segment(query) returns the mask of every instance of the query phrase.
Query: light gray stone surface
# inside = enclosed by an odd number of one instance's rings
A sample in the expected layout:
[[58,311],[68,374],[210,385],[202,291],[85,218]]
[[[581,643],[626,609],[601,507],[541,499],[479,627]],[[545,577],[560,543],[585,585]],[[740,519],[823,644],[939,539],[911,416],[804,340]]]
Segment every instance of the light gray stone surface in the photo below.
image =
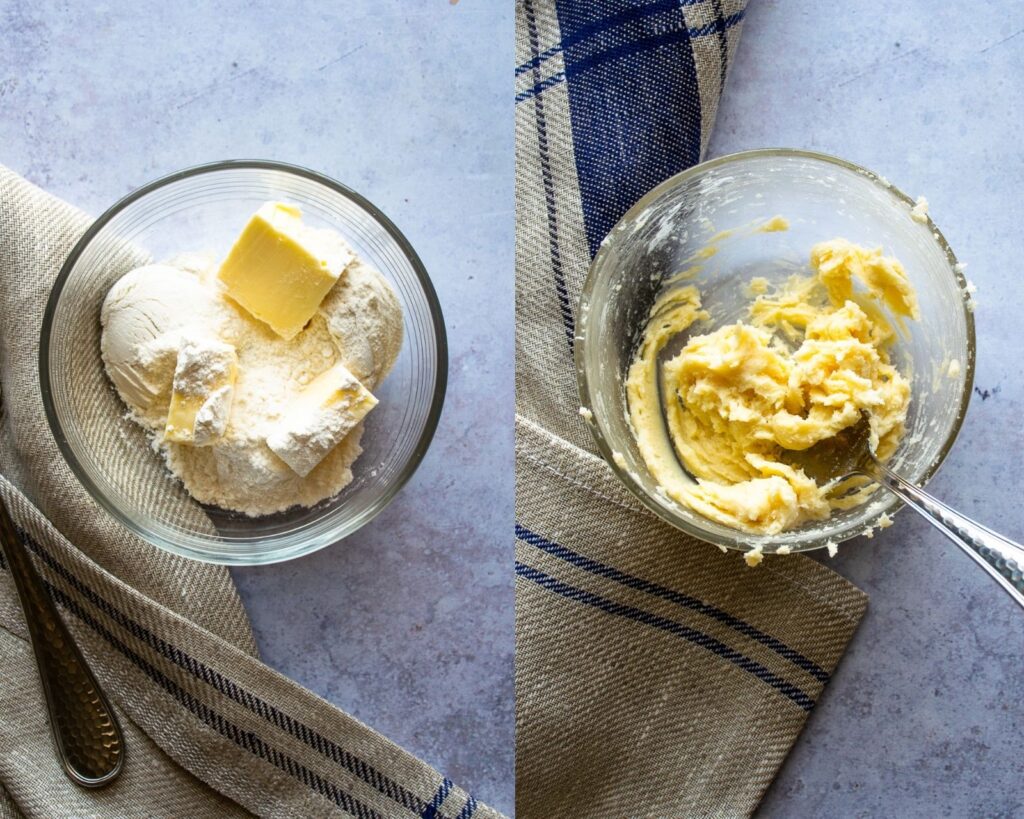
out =
[[511,3],[387,0],[261,4],[221,0],[205,3],[65,3],[0,0],[0,160],[41,186],[96,214],[145,181],[188,165],[222,158],[261,157],[293,162],[323,171],[363,193],[390,215],[418,251],[438,288],[449,334],[451,373],[446,407],[433,446],[417,474],[380,518],[346,542],[290,564],[234,572],[266,662],[389,736],[498,809],[511,810],[513,801],[512,424],[513,157],[511,72],[513,43]]
[[[343,180],[378,203],[408,235],[434,277],[446,312],[452,352],[449,398],[435,443],[417,475],[380,519],[343,544],[290,564],[236,572],[265,660],[415,752],[501,810],[512,807],[511,498],[512,221],[511,3],[382,0],[266,7],[222,0],[187,11],[166,3],[85,6],[0,0],[0,161],[94,213],[142,182],[189,164],[225,157],[262,156],[305,164]],[[933,215],[979,287],[977,387],[959,443],[931,487],[941,497],[1012,536],[1024,538],[1021,504],[1024,392],[1021,382],[1024,286],[1014,257],[1022,254],[1024,7],[1008,0],[964,4],[870,0],[839,6],[806,0],[753,0],[710,150],[714,154],[779,144],[835,153],[874,169],[910,193],[929,196]],[[849,543],[832,565],[871,594],[870,613],[762,808],[764,817],[1024,817],[1024,749],[1020,693],[1024,688],[1024,620],[1009,598],[928,525],[905,512],[874,540]]]
[[[1012,537],[1024,540],[1024,507],[1021,502],[1024,447],[1024,280],[1020,273],[1024,244],[1020,204],[1024,178],[1021,144],[1024,65],[1024,5],[1007,0],[963,4],[910,0],[828,4],[812,0],[752,0],[711,147],[712,155],[766,146],[800,147],[836,154],[875,170],[912,195],[927,195],[933,216],[979,288],[977,389],[957,445],[929,488],[952,505]],[[830,564],[871,595],[869,610],[843,662],[761,808],[761,817],[1024,817],[1024,733],[1021,716],[1024,685],[1024,612],[962,553],[910,511],[902,511],[890,530],[847,544]]]

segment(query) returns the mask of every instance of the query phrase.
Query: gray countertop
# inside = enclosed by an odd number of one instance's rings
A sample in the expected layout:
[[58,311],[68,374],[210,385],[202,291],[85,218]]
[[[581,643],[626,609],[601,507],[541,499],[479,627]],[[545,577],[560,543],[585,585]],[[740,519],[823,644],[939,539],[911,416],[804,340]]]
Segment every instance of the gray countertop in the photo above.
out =
[[[512,3],[366,1],[260,9],[222,0],[186,12],[174,4],[136,5],[116,15],[69,5],[0,2],[0,161],[94,214],[137,185],[177,168],[218,158],[256,156],[307,164],[349,184],[381,206],[407,234],[433,276],[445,309],[452,356],[448,401],[434,444],[418,473],[383,515],[348,541],[290,564],[235,572],[265,660],[435,765],[495,807],[509,812],[513,802],[511,507],[512,481],[512,271],[513,262]],[[781,144],[835,153],[874,169],[911,194],[928,196],[932,214],[979,287],[977,391],[958,443],[931,488],[947,501],[1013,537],[1024,538],[1020,496],[1024,409],[1020,199],[1024,178],[1021,144],[1024,62],[1024,5],[1005,0],[964,4],[870,0],[836,7],[811,0],[752,0],[710,153]],[[762,817],[1024,816],[1020,691],[1024,690],[1024,620],[1009,598],[928,525],[905,512],[873,540],[848,543],[831,564],[872,596],[869,611],[847,654],[761,809]]]
[[447,402],[433,445],[416,475],[379,519],[341,544],[288,564],[234,572],[265,661],[406,747],[499,810],[513,806],[513,600],[512,596],[513,242],[512,3],[389,0],[259,4],[223,0],[197,4],[141,2],[116,6],[0,0],[0,161],[37,184],[95,214],[143,182],[188,165],[224,158],[257,157],[293,162],[325,172],[367,196],[394,220],[420,254],[436,285],[445,312],[451,355]]
[[[911,195],[926,195],[933,216],[978,287],[976,390],[959,440],[930,489],[953,506],[1016,539],[1024,539],[1024,507],[1021,503],[1024,445],[1024,279],[1020,272],[1024,246],[1020,204],[1024,181],[1021,134],[1024,124],[1024,5],[1006,0],[961,4],[911,0],[828,4],[812,0],[752,0],[710,148],[712,155],[765,146],[799,147],[836,154],[879,172]],[[911,512],[902,510],[889,530],[845,544],[830,565],[870,594],[869,610],[846,655],[760,810],[760,817],[1024,817],[1024,724],[1021,719],[1024,684],[1024,617],[1012,600],[955,547]]]

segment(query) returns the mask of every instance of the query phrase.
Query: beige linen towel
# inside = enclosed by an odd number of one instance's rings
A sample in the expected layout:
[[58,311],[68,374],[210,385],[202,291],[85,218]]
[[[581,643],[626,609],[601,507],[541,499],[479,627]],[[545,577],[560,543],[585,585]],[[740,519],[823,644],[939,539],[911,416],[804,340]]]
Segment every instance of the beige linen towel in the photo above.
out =
[[603,462],[580,415],[573,360],[575,310],[593,252],[621,215],[651,187],[700,160],[706,146],[730,60],[737,43],[745,4],[737,0],[631,2],[627,0],[517,0],[516,45],[516,308],[517,814],[522,819],[557,817],[732,817],[752,814],[846,648],[866,606],[866,597],[832,571],[805,557],[767,559],[756,571],[739,558],[688,538],[643,509]]
[[114,816],[119,817],[333,816],[471,819],[499,816],[440,774],[371,729],[258,661],[248,621],[227,570],[171,556],[141,541],[95,505],[61,460],[43,414],[37,366],[40,323],[49,288],[69,251],[90,222],[89,218],[0,166],[0,476],[0,491],[66,621],[115,707],[127,737],[123,776],[104,789],[89,792],[73,785],[58,769],[34,664],[10,575],[0,563],[0,817]]

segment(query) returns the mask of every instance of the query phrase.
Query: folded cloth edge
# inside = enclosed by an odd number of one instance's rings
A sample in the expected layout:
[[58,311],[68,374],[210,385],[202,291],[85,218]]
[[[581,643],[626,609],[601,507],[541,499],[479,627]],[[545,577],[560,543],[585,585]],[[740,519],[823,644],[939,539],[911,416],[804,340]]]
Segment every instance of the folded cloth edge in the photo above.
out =
[[[673,530],[634,498],[602,459],[554,436],[528,419],[517,417],[516,453],[518,480],[547,487],[526,487],[517,498],[517,566],[517,638],[523,660],[517,663],[517,779],[526,785],[519,809],[525,818],[582,809],[581,804],[544,785],[544,770],[587,767],[586,751],[546,748],[545,735],[566,737],[593,729],[595,719],[605,723],[607,754],[616,755],[614,743],[631,731],[684,732],[676,753],[692,759],[682,768],[634,748],[629,761],[620,760],[622,783],[598,779],[605,792],[588,796],[588,816],[618,816],[628,794],[673,815],[749,815],[761,800],[840,661],[867,608],[867,595],[832,569],[804,556],[779,557],[749,569],[734,551],[728,555]],[[636,676],[634,684],[666,686],[659,695],[675,701],[690,688],[702,689],[718,680],[724,689],[693,711],[678,703],[653,727],[644,713],[653,703],[619,698],[613,710],[599,713],[586,693],[586,678],[572,677],[576,673],[603,675],[602,669],[625,662]],[[726,710],[709,727],[684,726],[708,706]],[[682,662],[687,669],[673,680],[664,679],[666,664]],[[576,636],[555,654],[553,632]],[[762,728],[736,748],[728,737],[745,735],[757,724]],[[769,605],[759,605],[761,594],[778,595]],[[536,726],[558,712],[557,725]],[[695,570],[691,580],[677,570],[684,565]],[[709,768],[704,756],[726,755]],[[645,534],[657,531],[656,544],[645,543]],[[538,753],[549,760],[537,770]],[[756,743],[760,752],[746,760]],[[566,672],[565,662],[581,671]]]
[[[285,808],[328,813],[330,807],[368,817],[417,815],[443,790],[443,795],[431,815],[443,819],[500,816],[427,765],[358,720],[189,619],[149,599],[75,549],[17,489],[0,476],[0,497],[6,501],[19,528],[25,532],[37,566],[63,610],[64,617],[112,701],[185,770],[238,804],[257,813],[276,812]],[[127,681],[163,681],[163,688],[154,685],[138,702],[127,694]],[[234,773],[237,769],[279,783],[273,794]],[[118,667],[132,665],[139,666],[126,675]]]

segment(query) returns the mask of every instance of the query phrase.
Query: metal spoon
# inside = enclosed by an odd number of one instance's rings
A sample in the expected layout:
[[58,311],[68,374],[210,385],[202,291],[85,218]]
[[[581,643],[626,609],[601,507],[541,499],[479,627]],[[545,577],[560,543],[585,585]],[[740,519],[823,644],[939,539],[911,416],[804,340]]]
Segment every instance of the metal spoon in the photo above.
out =
[[81,786],[92,788],[103,786],[117,777],[123,767],[124,751],[123,736],[114,712],[61,618],[29,556],[4,503],[0,499],[0,542],[18,593],[37,663],[58,758],[69,778]]
[[880,463],[871,451],[869,419],[865,412],[859,422],[833,438],[824,440],[804,451],[786,451],[788,462],[803,469],[806,474],[820,484],[838,484],[846,478],[859,475],[868,477],[895,494],[924,517],[963,550],[995,579],[1020,605],[1024,608],[1024,547],[1000,535],[955,511]]

